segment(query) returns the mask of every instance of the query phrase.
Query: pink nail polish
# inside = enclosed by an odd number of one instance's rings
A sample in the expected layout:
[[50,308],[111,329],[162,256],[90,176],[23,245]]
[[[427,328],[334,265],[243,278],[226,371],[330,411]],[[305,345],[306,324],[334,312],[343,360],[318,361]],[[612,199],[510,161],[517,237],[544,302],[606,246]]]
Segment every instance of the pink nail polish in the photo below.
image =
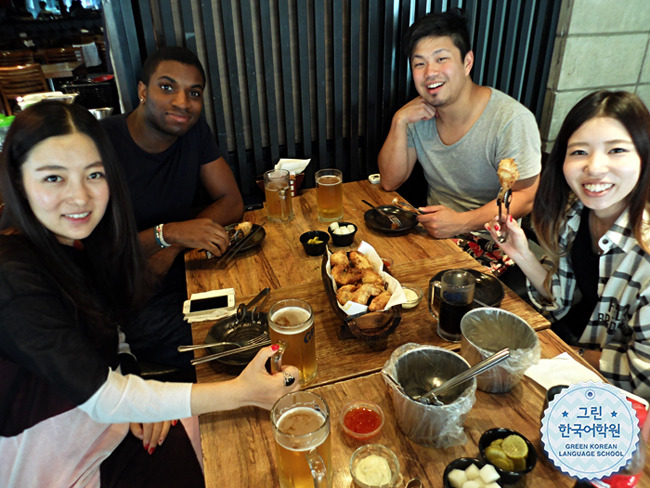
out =
[[498,231],[500,230],[500,226],[497,224],[495,224],[494,228],[497,232]]
[[149,449],[149,445],[151,444],[148,444],[144,446],[145,451],[148,451]]
[[152,447],[148,450],[148,454],[151,455],[152,455],[155,450],[155,447]]
[[513,218],[511,214],[509,217],[509,221],[512,222],[515,220]]
[[279,349],[279,345],[277,344],[273,344],[271,347],[272,351],[277,351]]
[[178,420],[173,420],[171,423],[172,426],[176,426],[178,422]]

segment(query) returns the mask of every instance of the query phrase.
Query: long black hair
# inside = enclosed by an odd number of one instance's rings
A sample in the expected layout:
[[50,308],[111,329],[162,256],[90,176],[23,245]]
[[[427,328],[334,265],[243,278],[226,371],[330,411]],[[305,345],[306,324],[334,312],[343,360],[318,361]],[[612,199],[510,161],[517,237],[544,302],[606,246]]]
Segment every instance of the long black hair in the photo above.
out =
[[[557,267],[560,255],[559,239],[564,223],[563,216],[567,207],[576,198],[564,177],[563,167],[566,156],[568,141],[574,132],[586,122],[596,117],[608,117],[619,121],[629,133],[641,162],[641,169],[638,182],[628,197],[629,216],[634,235],[640,246],[649,252],[648,245],[643,236],[644,212],[650,203],[650,113],[638,96],[629,92],[601,90],[590,94],[579,101],[570,111],[566,117],[557,136],[556,141],[542,172],[539,187],[534,202],[532,219],[536,233],[544,250]],[[549,278],[554,273],[552,269]]]
[[[98,322],[114,328],[115,322],[125,321],[146,296],[148,280],[125,182],[111,144],[97,120],[84,107],[52,101],[41,101],[18,114],[8,131],[0,164],[0,186],[5,204],[0,221],[0,232],[19,234],[32,248],[40,263],[56,281],[65,295],[69,297],[74,307],[90,328]],[[105,214],[90,235],[82,241],[87,257],[87,268],[84,272],[73,260],[74,258],[57,239],[35,216],[25,194],[21,168],[35,146],[50,137],[79,133],[89,137],[95,144],[102,160],[110,194]]]

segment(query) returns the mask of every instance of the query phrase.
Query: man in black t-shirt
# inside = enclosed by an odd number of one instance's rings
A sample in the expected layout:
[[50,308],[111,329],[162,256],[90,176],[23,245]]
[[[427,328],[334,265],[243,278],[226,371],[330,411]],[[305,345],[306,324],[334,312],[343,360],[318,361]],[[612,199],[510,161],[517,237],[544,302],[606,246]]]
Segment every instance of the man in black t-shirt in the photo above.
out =
[[[165,47],[150,56],[143,66],[142,79],[138,84],[139,106],[129,114],[111,117],[102,121],[112,141],[125,172],[142,245],[154,274],[162,279],[157,293],[134,323],[127,326],[127,339],[138,358],[179,367],[188,367],[192,354],[178,354],[177,345],[192,343],[190,326],[182,319],[182,305],[187,296],[184,274],[183,251],[187,249],[204,249],[219,257],[227,248],[229,239],[223,226],[240,220],[243,213],[243,202],[232,171],[222,156],[210,129],[202,115],[205,73],[198,59],[190,50],[179,47]],[[213,201],[195,216],[192,212],[192,203],[201,186]]]

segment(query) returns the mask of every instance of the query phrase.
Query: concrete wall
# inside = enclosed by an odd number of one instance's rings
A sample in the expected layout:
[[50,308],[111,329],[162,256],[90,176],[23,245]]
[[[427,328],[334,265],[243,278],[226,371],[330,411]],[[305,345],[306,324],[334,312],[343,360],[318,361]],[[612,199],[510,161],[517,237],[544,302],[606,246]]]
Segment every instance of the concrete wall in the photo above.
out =
[[650,55],[648,46],[650,42],[650,0],[563,0],[559,21],[541,125],[541,131],[544,150],[549,151],[565,116],[573,105],[585,95],[599,89],[624,90],[637,93],[650,108]]

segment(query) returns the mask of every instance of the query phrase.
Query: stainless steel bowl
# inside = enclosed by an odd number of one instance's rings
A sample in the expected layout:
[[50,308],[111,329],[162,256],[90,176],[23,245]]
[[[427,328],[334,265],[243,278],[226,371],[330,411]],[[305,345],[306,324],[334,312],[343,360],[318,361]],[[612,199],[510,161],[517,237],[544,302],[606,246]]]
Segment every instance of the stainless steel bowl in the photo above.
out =
[[538,362],[540,358],[540,347],[538,338],[533,328],[526,322],[513,313],[497,308],[485,307],[469,311],[461,320],[461,356],[473,365],[485,359],[503,348],[510,348],[509,358],[477,377],[477,388],[482,391],[494,393],[507,392],[520,381],[528,367]]
[[104,107],[102,108],[95,108],[89,109],[89,111],[97,120],[101,120],[110,116],[114,110],[113,107]]
[[[402,432],[414,442],[439,448],[443,448],[465,443],[467,439],[463,429],[463,424],[466,416],[475,402],[476,380],[475,377],[452,390],[445,399],[445,404],[440,406],[422,403],[413,399],[413,395],[423,394],[469,368],[468,363],[459,355],[451,351],[433,346],[408,343],[398,347],[393,353],[382,369],[382,375],[389,388],[396,414],[398,424]],[[387,378],[394,378],[396,384]]]

